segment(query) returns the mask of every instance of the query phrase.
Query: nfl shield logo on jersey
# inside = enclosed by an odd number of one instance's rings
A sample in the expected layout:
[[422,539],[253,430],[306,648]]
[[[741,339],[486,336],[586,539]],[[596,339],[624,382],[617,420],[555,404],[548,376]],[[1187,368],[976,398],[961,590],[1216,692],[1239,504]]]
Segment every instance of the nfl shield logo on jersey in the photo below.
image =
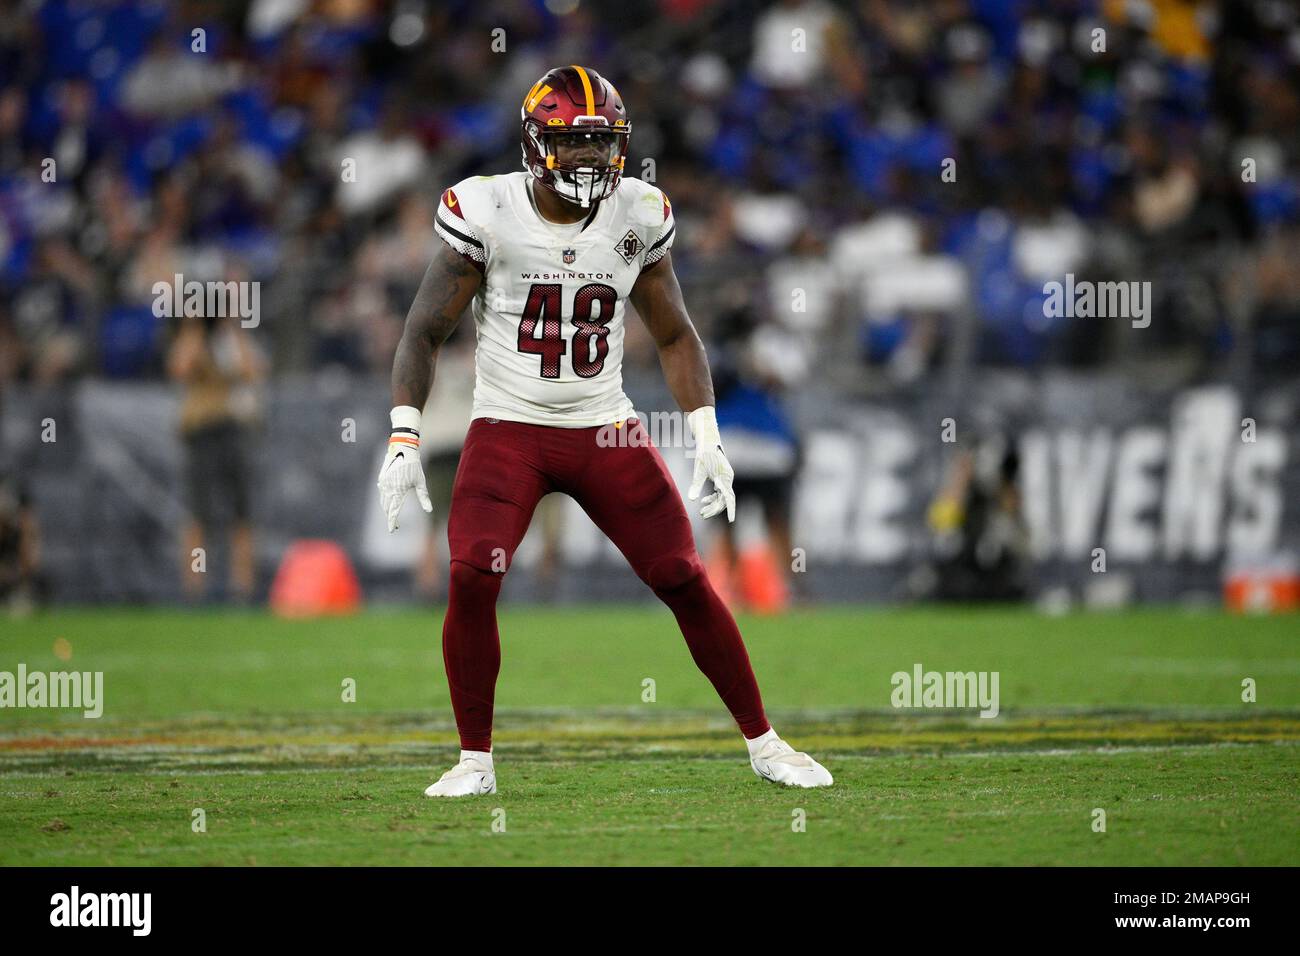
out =
[[563,262],[566,264],[571,264],[575,261],[576,255],[575,250],[567,248],[563,249],[562,256]]

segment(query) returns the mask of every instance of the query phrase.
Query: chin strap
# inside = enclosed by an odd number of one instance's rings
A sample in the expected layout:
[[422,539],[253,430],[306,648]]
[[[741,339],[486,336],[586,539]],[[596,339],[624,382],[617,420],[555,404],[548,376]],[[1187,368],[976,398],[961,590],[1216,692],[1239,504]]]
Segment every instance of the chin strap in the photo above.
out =
[[[570,198],[561,194],[563,198],[579,205],[584,209],[590,208],[596,203],[608,197],[603,197],[599,200],[592,199],[597,180],[603,179],[601,175],[593,173],[590,178],[590,183],[588,187],[586,196],[582,197],[578,195],[580,184],[575,182],[574,198]],[[534,177],[529,180],[528,185],[530,202],[539,216],[544,219],[533,192],[538,177]]]

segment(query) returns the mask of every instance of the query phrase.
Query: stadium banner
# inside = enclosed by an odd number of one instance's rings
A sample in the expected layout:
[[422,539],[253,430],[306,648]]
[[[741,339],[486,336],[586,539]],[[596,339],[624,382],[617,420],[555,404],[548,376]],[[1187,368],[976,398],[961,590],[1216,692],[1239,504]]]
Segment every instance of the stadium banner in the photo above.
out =
[[[896,601],[928,597],[1033,597],[1105,606],[1141,601],[1220,601],[1228,574],[1295,575],[1300,551],[1300,427],[1281,400],[1250,400],[1225,384],[1156,394],[1127,381],[1054,375],[988,375],[959,401],[936,392],[860,400],[806,393],[790,402],[802,443],[792,496],[792,584],[806,598],[837,601]],[[17,477],[40,522],[45,576],[54,600],[150,602],[180,599],[182,529],[188,521],[186,453],[178,431],[179,400],[166,384],[92,382],[59,392],[26,387],[7,389],[0,407],[4,469]],[[403,600],[412,595],[410,572],[426,545],[430,522],[408,501],[404,526],[388,536],[373,483],[388,430],[386,388],[378,382],[285,378],[269,384],[244,428],[259,572],[265,585],[290,543],[305,538],[336,540],[352,558],[369,600]],[[574,502],[553,495],[554,515],[536,521],[516,556],[507,598],[527,599],[550,534],[562,567],[582,567],[584,594],[567,594],[560,574],[559,599],[590,600],[593,580],[610,600],[650,596]],[[742,550],[766,538],[758,504],[742,499],[736,529]],[[665,447],[662,452],[684,492],[689,481],[688,449]],[[696,520],[697,541],[708,556],[714,529]],[[212,535],[210,561],[222,564],[223,535]]]

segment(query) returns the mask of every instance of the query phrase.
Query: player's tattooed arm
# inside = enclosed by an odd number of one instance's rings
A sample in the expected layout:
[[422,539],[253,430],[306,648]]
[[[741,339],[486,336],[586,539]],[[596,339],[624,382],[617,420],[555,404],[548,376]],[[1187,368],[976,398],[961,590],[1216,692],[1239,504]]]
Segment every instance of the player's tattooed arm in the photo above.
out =
[[439,242],[433,259],[426,271],[407,316],[403,333],[396,350],[391,378],[393,405],[423,408],[431,387],[438,349],[456,327],[464,310],[478,289],[483,276],[470,261],[443,242]]
[[630,300],[655,341],[667,384],[679,406],[687,412],[715,404],[707,356],[702,342],[687,313],[680,287],[671,262],[671,253],[667,253],[656,263],[640,274],[630,293]]

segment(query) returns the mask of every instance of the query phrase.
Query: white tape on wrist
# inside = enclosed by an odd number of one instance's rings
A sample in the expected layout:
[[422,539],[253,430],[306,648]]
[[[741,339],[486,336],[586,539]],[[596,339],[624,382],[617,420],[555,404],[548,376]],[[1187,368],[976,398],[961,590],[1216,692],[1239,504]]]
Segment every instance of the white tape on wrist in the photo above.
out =
[[419,410],[411,406],[396,406],[390,412],[390,421],[392,428],[389,441],[390,445],[396,444],[419,449],[419,432],[422,416]]
[[721,444],[719,427],[716,418],[716,412],[714,406],[703,406],[687,414],[687,418],[697,447],[713,447]]

